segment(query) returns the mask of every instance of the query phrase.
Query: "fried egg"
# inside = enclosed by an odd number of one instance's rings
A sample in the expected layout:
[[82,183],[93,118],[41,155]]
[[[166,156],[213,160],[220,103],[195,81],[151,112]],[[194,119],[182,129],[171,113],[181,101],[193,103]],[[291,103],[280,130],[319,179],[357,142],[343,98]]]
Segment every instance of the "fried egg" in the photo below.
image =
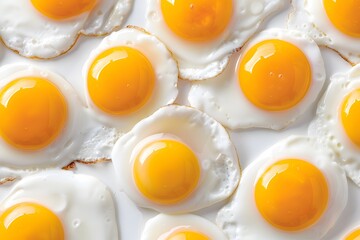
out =
[[290,136],[274,145],[263,153],[244,170],[243,175],[236,193],[228,204],[219,211],[216,222],[231,240],[266,239],[289,240],[320,239],[332,228],[346,205],[348,196],[348,188],[347,181],[344,171],[335,163],[336,156],[330,148],[316,141],[316,139],[303,136]]
[[62,0],[15,0],[11,1],[0,1],[0,12],[2,13],[0,17],[0,35],[6,46],[24,56],[31,58],[40,58],[44,59],[56,57],[68,51],[75,43],[79,34],[92,35],[101,35],[109,33],[115,29],[119,28],[131,9],[132,4],[132,0],[86,0],[82,1]]
[[78,240],[80,239],[97,240],[101,239],[114,240],[119,240],[116,220],[114,203],[111,194],[106,186],[94,177],[79,174],[75,174],[69,171],[52,170],[54,171],[45,171],[38,174],[29,176],[24,178],[16,184],[4,199],[0,202],[0,235],[1,239],[15,239],[19,240],[26,239]]
[[65,165],[72,160],[69,156],[80,146],[83,141],[81,134],[84,130],[84,108],[72,86],[62,77],[55,73],[45,69],[31,65],[18,63],[6,65],[0,68],[0,150],[1,154],[0,161],[1,166],[5,166],[15,168],[34,168],[48,166]]
[[223,73],[215,78],[204,81],[194,83],[189,91],[188,100],[190,105],[205,112],[230,129],[234,129],[256,127],[269,128],[277,130],[285,127],[292,123],[314,103],[324,83],[326,74],[322,57],[319,49],[315,42],[305,34],[297,31],[281,29],[270,29],[260,33],[248,42],[240,52],[232,56],[229,64]]
[[350,178],[360,187],[360,133],[359,129],[360,113],[360,65],[357,65],[349,71],[345,73],[338,73],[332,76],[330,84],[326,92],[319,103],[317,111],[316,118],[309,128],[309,134],[314,135],[320,139],[320,141],[331,145],[338,155],[338,162],[345,170],[349,178]]
[[131,27],[113,33],[102,41],[98,47],[93,50],[83,68],[83,76],[85,84],[87,102],[90,107],[91,114],[102,123],[125,131],[130,129],[141,119],[148,116],[161,107],[174,102],[178,93],[177,87],[178,75],[178,70],[176,62],[163,43],[153,36],[139,28]]
[[206,219],[195,215],[185,214],[187,215],[172,215],[160,214],[146,222],[142,235],[141,240],[174,240],[178,239],[195,240],[211,240],[209,239],[218,240],[225,240],[227,239],[223,232],[214,224]]
[[336,0],[323,0],[321,1],[293,1],[294,7],[294,11],[290,14],[289,23],[289,27],[298,29],[307,33],[320,45],[328,47],[335,50],[344,58],[351,63],[355,64],[360,62],[360,29],[359,24],[360,18],[359,14],[360,2],[356,1]]
[[221,73],[228,63],[230,54],[242,46],[255,32],[259,27],[270,15],[283,9],[290,2],[286,0],[209,0],[149,0],[146,16],[147,29],[162,40],[170,49],[179,63],[180,76],[182,79],[195,80],[201,80],[213,77]]
[[123,191],[139,206],[156,210],[165,213],[181,213],[194,211],[209,206],[227,198],[236,189],[240,176],[240,169],[236,151],[225,129],[217,122],[205,114],[195,109],[183,106],[171,105],[160,109],[152,115],[136,124],[134,128],[118,140],[112,152],[112,157],[118,180],[118,189]]

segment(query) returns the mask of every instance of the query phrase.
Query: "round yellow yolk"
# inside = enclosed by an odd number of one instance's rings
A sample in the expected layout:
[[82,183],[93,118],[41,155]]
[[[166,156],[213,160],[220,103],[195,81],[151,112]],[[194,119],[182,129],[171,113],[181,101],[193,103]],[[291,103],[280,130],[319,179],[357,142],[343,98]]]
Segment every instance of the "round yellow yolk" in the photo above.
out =
[[307,92],[311,83],[312,75],[310,65],[307,58],[299,48],[290,43],[280,40],[271,39],[261,42],[252,47],[243,57],[238,67],[238,77],[240,86],[244,94],[249,101],[256,106],[264,110],[271,111],[277,111],[286,110],[293,107],[303,99]]
[[219,36],[228,26],[232,16],[233,6],[232,0],[161,0],[161,8],[164,19],[170,30],[180,37],[186,40],[193,41],[209,41]]
[[168,237],[167,236],[166,240],[209,240],[211,239],[204,235],[203,234],[187,230],[189,231],[184,231],[176,232],[172,234]]
[[58,217],[52,212],[48,209],[40,205],[32,203],[21,203],[11,207],[3,212],[0,218],[0,239],[17,240],[64,240],[64,232],[62,224]]
[[360,14],[359,16],[360,8],[360,1],[356,0],[324,0],[323,2],[326,13],[328,17],[334,26],[339,30],[345,34],[355,37],[360,37]]
[[360,229],[358,229],[354,231],[349,234],[345,239],[346,240],[360,240]]
[[354,144],[358,147],[360,147],[360,130],[359,126],[360,116],[360,89],[357,89],[349,94],[345,99],[341,107],[341,114],[342,124],[344,128],[347,135]]
[[6,85],[0,92],[0,135],[11,145],[17,148],[27,150],[38,150],[52,143],[58,136],[64,128],[68,116],[66,100],[58,88],[46,79],[34,77],[28,77],[15,80]]
[[200,167],[197,158],[190,148],[180,142],[173,140],[167,140],[163,139],[152,142],[143,147],[135,159],[133,169],[133,174],[136,185],[140,192],[151,201],[160,204],[172,204],[180,202],[189,196],[197,186],[200,175]]
[[32,5],[42,14],[46,16],[55,20],[61,20],[73,17],[80,15],[85,12],[92,10],[96,4],[98,0],[31,0]]
[[94,104],[102,110],[110,114],[117,115],[122,115],[134,112],[143,106],[148,100],[152,94],[155,83],[155,74],[152,66],[148,59],[143,54],[137,50],[132,48],[123,46],[109,49],[100,54],[94,61],[89,69],[87,82],[89,94]]
[[261,176],[257,182],[255,188],[255,199],[257,208],[263,217],[272,225],[277,228],[288,231],[302,230],[310,226],[318,220],[322,215],[327,206],[329,196],[327,182],[321,171],[313,165],[303,160],[295,159],[286,159],[275,163],[268,168]]

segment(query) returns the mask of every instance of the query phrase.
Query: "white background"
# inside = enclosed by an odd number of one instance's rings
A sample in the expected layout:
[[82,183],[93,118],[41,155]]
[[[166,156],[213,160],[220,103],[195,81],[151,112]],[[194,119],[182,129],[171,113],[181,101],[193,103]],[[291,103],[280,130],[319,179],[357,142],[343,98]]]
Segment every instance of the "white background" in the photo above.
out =
[[[27,59],[17,55],[11,51],[5,48],[0,52],[2,56],[0,60],[1,65],[18,62],[26,62],[50,69],[64,76],[75,88],[78,92],[80,96],[85,97],[85,92],[84,83],[81,76],[82,66],[92,49],[95,48],[102,38],[90,38],[82,36],[77,43],[74,48],[65,55],[55,59],[43,61]],[[78,165],[77,171],[90,174],[97,177],[110,187],[114,194],[114,198],[117,204],[119,222],[120,236],[122,240],[133,240],[140,239],[142,228],[148,218],[157,214],[149,210],[137,209],[125,195],[117,190],[116,185],[115,174],[110,163],[94,166]],[[241,165],[243,169],[264,150],[273,144],[285,137],[292,134],[307,134],[307,129],[309,124],[314,116],[315,110],[315,106],[296,122],[285,130],[281,131],[276,131],[259,129],[245,130],[235,132],[231,132],[231,136],[237,148]],[[341,239],[348,230],[360,224],[360,193],[360,189],[349,180],[349,201],[337,224],[324,239]],[[322,49],[322,53],[326,64],[328,78],[335,72],[349,70],[351,66],[336,54],[328,49]],[[125,25],[133,25],[144,26],[145,20],[145,15],[146,1],[142,0],[136,0],[133,11]],[[289,8],[270,20],[263,28],[278,27],[286,27],[286,23],[287,15],[290,9]],[[217,211],[224,203],[224,202],[200,211],[196,213],[214,221]],[[180,81],[180,95],[177,101],[178,103],[187,104],[186,97],[190,82]],[[8,191],[12,184],[7,184],[0,187],[0,196],[4,196]]]

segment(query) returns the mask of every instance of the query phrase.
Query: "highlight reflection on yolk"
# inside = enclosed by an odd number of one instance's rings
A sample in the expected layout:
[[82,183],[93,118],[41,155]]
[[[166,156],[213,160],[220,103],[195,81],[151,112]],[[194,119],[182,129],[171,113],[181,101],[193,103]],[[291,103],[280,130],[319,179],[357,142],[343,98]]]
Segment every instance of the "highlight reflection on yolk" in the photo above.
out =
[[238,78],[240,86],[244,94],[249,101],[256,106],[264,110],[271,111],[277,111],[286,110],[293,107],[303,99],[307,92],[311,83],[312,75],[310,65],[307,58],[299,48],[290,43],[280,40],[273,39],[261,42],[252,47],[242,58],[238,68]]
[[201,233],[196,232],[187,230],[188,231],[179,231],[172,234],[168,237],[167,236],[166,240],[209,240],[211,239]]
[[147,58],[139,51],[133,48],[124,46],[109,49],[100,54],[94,61],[91,66],[88,73],[88,88],[89,94],[94,104],[103,111],[115,115],[122,115],[134,112],[143,106],[151,96],[155,85],[155,73],[151,64]]
[[11,145],[19,149],[36,150],[40,149],[50,144],[56,139],[63,129],[68,118],[67,105],[66,101],[64,97],[57,87],[47,80],[42,78],[32,77],[28,77],[15,80],[6,85],[0,92],[0,135]]
[[197,186],[200,175],[200,167],[197,158],[190,148],[180,142],[173,140],[167,140],[163,139],[152,142],[146,145],[138,154],[135,159],[133,169],[133,174],[136,185],[140,192],[151,201],[160,204],[173,204],[182,201],[190,195]]
[[209,41],[219,36],[226,29],[230,22],[232,16],[233,6],[232,0],[161,0],[161,8],[164,19],[169,28],[177,35],[185,40],[194,41]]
[[275,163],[268,168],[261,176],[257,182],[255,188],[255,199],[257,207],[262,216],[272,225],[277,228],[288,231],[295,231],[304,229],[310,226],[318,220],[322,215],[327,206],[329,196],[327,182],[324,176],[320,170],[311,164],[303,160],[295,159],[286,159]]
[[359,126],[360,116],[360,89],[357,89],[349,94],[345,99],[341,107],[341,114],[342,124],[344,128],[347,135],[350,139],[356,146],[360,148],[360,130]]
[[85,12],[92,10],[96,4],[98,0],[31,0],[32,5],[42,14],[46,16],[55,20],[61,20],[73,17],[80,15]]
[[323,2],[326,13],[328,17],[334,26],[343,33],[353,37],[360,37],[360,1],[356,0],[324,0]]
[[40,205],[32,203],[21,203],[8,208],[0,217],[0,239],[27,240],[64,240],[64,232],[62,224],[58,217],[52,212],[48,209]]
[[356,230],[352,232],[347,236],[346,237],[344,240],[360,240],[360,229],[356,229]]

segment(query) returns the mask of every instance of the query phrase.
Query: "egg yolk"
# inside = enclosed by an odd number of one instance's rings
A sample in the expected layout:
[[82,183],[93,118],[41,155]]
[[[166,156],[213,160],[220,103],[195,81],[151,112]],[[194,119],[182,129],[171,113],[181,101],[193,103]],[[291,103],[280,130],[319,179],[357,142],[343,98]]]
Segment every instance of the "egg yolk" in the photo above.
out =
[[151,63],[149,61],[141,52],[133,48],[123,46],[109,49],[100,54],[94,61],[89,69],[87,82],[89,94],[94,104],[103,111],[113,115],[123,115],[131,113],[139,109],[148,101],[152,94],[155,83],[155,73]]
[[360,229],[358,229],[352,232],[347,236],[346,236],[345,240],[360,240]]
[[48,209],[40,205],[32,203],[20,203],[9,208],[2,213],[0,217],[0,239],[9,240],[64,240],[64,232],[62,224],[58,217],[54,213]]
[[326,13],[328,17],[334,26],[343,33],[350,36],[355,37],[360,37],[360,1],[356,0],[324,0],[323,2]]
[[318,220],[326,209],[329,197],[327,182],[321,171],[313,165],[303,160],[295,159],[284,159],[270,166],[260,177],[255,186],[255,199],[257,208],[263,217],[272,225],[277,228],[288,231],[293,231],[302,230],[310,226]]
[[203,41],[201,42],[212,40],[222,34],[229,24],[232,17],[233,5],[233,0],[161,0],[161,10],[165,21],[167,25],[173,33],[182,38],[189,41]]
[[167,236],[166,240],[209,240],[211,239],[201,233],[196,232],[187,230],[188,231],[179,231],[172,234],[168,237]]
[[58,88],[46,79],[35,77],[23,77],[15,80],[6,85],[0,92],[0,134],[6,142],[17,148],[25,150],[38,150],[50,144],[57,138],[64,128],[68,116],[66,100]]
[[286,110],[292,108],[304,98],[310,86],[312,77],[311,68],[307,58],[299,48],[290,43],[280,40],[273,39],[260,42],[251,48],[242,58],[238,65],[238,80],[243,93],[250,102],[262,110],[271,111],[277,111]]
[[80,15],[85,12],[92,10],[96,4],[98,0],[31,0],[32,5],[42,14],[52,19],[57,20],[62,20]]
[[150,143],[143,147],[134,160],[133,174],[136,185],[140,192],[151,201],[160,204],[172,204],[177,203],[187,198],[193,191],[196,187],[198,183],[200,175],[200,166],[197,158],[191,149],[183,143],[173,140],[162,139]]
[[342,124],[345,131],[350,140],[358,147],[360,148],[360,130],[359,126],[360,116],[360,89],[357,89],[349,94],[345,99],[341,107],[341,114]]

